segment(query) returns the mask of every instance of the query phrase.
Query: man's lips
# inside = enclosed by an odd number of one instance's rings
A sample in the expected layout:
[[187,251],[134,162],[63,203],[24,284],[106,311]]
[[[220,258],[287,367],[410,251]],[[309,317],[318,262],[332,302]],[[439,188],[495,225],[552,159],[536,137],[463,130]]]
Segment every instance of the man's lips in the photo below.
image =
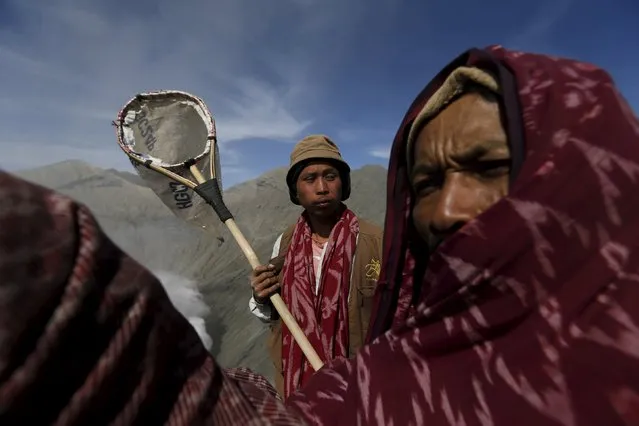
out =
[[327,199],[325,200],[320,200],[313,203],[314,206],[319,207],[325,207],[330,205],[334,201],[331,199]]

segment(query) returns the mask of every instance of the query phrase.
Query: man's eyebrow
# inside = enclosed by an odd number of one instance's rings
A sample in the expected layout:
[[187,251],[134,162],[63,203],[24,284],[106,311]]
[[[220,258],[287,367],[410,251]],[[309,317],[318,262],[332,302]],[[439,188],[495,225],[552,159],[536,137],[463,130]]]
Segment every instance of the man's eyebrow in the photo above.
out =
[[409,180],[413,181],[417,176],[422,175],[427,175],[431,174],[436,171],[436,168],[429,165],[425,163],[422,163],[415,165],[411,173],[411,179]]
[[468,163],[480,159],[488,154],[495,153],[494,159],[506,159],[510,158],[508,151],[504,149],[503,142],[495,140],[480,144],[476,144],[464,151],[451,155],[451,158],[457,163]]

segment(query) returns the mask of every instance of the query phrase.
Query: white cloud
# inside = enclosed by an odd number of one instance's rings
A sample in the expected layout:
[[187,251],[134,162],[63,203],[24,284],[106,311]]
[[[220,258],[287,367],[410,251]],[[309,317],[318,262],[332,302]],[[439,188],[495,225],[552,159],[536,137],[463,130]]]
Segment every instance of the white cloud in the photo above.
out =
[[227,102],[233,116],[223,120],[224,124],[218,131],[219,138],[225,142],[253,138],[278,139],[286,139],[293,138],[300,134],[312,122],[308,120],[302,121],[293,117],[292,113],[284,107],[276,90],[255,80],[246,78],[239,81],[239,92],[236,98]]
[[233,167],[231,175],[241,170],[241,158],[234,141],[256,138],[287,141],[297,139],[312,122],[313,110],[319,108],[314,100],[321,96],[323,78],[334,65],[340,49],[329,48],[326,43],[342,37],[353,26],[345,25],[367,9],[365,0],[355,0],[347,5],[337,0],[323,2],[295,0],[273,0],[265,3],[243,0],[193,0],[182,2],[167,0],[127,2],[119,0],[8,0],[4,6],[6,25],[0,29],[0,67],[3,71],[3,92],[0,96],[0,151],[0,167],[11,170],[41,165],[72,158],[79,158],[101,166],[130,168],[124,155],[118,148],[111,123],[120,108],[136,93],[159,89],[178,89],[188,91],[204,99],[214,115],[223,149],[223,167]]
[[336,132],[335,138],[338,145],[364,145],[368,147],[366,152],[369,156],[380,159],[388,160],[390,157],[390,153],[393,141],[395,128],[395,122],[384,127],[381,123],[377,123],[377,126],[373,128],[369,127],[355,128],[343,128]]
[[388,146],[379,146],[371,148],[368,152],[370,156],[377,158],[384,159],[390,159],[391,146],[390,145]]

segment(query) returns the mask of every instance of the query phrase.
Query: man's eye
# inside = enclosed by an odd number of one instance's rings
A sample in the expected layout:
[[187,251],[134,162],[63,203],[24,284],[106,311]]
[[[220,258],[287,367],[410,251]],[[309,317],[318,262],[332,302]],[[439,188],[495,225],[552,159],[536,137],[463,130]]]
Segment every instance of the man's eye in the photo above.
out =
[[426,196],[430,194],[437,189],[438,186],[434,180],[429,179],[425,179],[413,184],[413,188],[416,195],[421,197]]
[[334,180],[336,177],[336,175],[332,174],[328,174],[324,177],[328,180]]
[[506,160],[500,160],[484,161],[480,162],[473,167],[472,168],[474,173],[486,178],[493,178],[502,176],[508,174],[510,170],[511,161],[508,159]]

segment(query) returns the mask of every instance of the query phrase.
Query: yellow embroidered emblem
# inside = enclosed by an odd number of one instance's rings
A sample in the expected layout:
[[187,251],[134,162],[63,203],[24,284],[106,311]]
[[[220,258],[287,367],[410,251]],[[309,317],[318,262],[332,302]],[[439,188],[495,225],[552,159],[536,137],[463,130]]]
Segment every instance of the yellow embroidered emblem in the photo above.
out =
[[370,263],[369,263],[365,266],[365,270],[366,278],[369,279],[374,280],[378,280],[379,278],[381,267],[381,263],[378,259],[372,258]]

